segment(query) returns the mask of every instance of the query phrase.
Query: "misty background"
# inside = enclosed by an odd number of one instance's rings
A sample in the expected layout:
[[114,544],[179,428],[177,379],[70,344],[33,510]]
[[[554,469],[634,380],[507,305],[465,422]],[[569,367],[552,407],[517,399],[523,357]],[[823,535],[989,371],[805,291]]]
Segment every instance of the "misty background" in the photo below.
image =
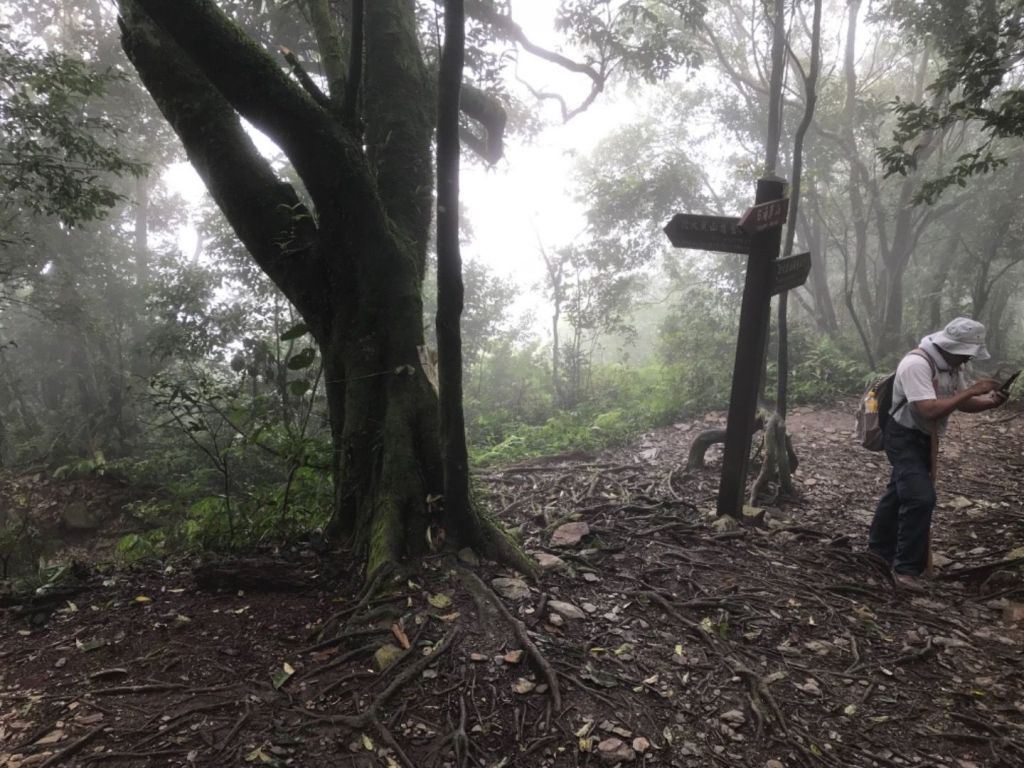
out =
[[[126,558],[190,543],[230,546],[317,527],[331,510],[330,442],[321,356],[295,310],[253,261],[189,168],[181,146],[122,53],[115,10],[109,2],[22,0],[1,3],[0,170],[6,190],[0,206],[0,467],[47,467],[59,474],[112,473],[155,491],[131,513],[160,527],[121,542]],[[770,27],[760,7],[735,3],[565,0],[559,4],[519,2],[510,9],[519,31],[498,34],[478,17],[469,26],[468,78],[504,104],[509,119],[501,158],[464,148],[462,194],[465,309],[462,321],[467,435],[475,466],[572,451],[592,451],[692,415],[724,408],[728,400],[745,259],[739,256],[672,249],[661,229],[677,211],[738,216],[751,205],[768,131]],[[945,82],[958,31],[905,5],[853,3],[824,2],[817,100],[803,149],[803,176],[795,249],[812,253],[811,277],[788,301],[790,401],[827,402],[859,393],[867,379],[956,315],[972,316],[987,325],[992,374],[1018,368],[1022,356],[1021,145],[1013,129],[978,112],[968,85]],[[227,1],[219,4],[268,50],[299,51],[311,78],[324,82],[301,3]],[[811,38],[810,6],[796,5],[789,16],[779,174],[790,177],[794,134],[804,111]],[[1009,65],[990,84],[986,105],[1020,86],[1019,66]],[[264,136],[257,143],[282,179],[300,183],[282,153]],[[436,6],[419,3],[424,47],[438,43]],[[0,516],[8,549],[32,536],[14,515]],[[433,334],[434,276],[426,276],[424,327]],[[774,392],[776,329],[772,329],[765,396]]]

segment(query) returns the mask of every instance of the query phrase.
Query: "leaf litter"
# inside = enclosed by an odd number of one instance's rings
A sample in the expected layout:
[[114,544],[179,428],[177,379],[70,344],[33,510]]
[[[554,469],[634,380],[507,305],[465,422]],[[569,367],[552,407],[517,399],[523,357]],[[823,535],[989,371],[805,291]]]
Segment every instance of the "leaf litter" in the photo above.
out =
[[[291,564],[289,588],[210,591],[198,587],[186,564],[138,566],[117,574],[96,572],[70,602],[6,601],[0,638],[0,765],[302,765],[433,766],[571,766],[604,764],[686,766],[1012,766],[1024,764],[1024,635],[1018,608],[1024,601],[1021,489],[1023,420],[1007,422],[1005,433],[995,433],[985,418],[955,419],[950,431],[960,450],[941,458],[939,496],[932,536],[944,566],[925,596],[906,595],[862,554],[867,523],[886,469],[835,431],[853,406],[795,409],[787,423],[803,463],[795,476],[799,499],[761,501],[763,522],[723,532],[711,527],[719,464],[684,471],[690,441],[722,415],[654,431],[628,446],[595,457],[550,458],[476,473],[483,492],[532,553],[560,560],[526,596],[503,600],[488,584],[521,576],[469,558],[429,560],[409,584],[402,578],[359,601],[360,576],[337,568],[347,557],[296,548],[277,555]],[[474,570],[486,595],[473,594],[459,573]],[[387,666],[374,667],[373,656],[390,645]],[[308,576],[308,588],[295,591],[295,574]],[[574,617],[555,626],[556,606]]]

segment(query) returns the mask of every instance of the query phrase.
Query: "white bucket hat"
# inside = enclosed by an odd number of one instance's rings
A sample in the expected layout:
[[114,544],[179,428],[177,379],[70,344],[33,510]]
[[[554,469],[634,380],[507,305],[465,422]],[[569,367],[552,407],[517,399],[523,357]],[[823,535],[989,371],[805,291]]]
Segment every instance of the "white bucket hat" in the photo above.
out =
[[972,319],[964,317],[958,317],[949,322],[943,330],[933,333],[925,338],[951,354],[968,356],[978,360],[990,359],[990,355],[985,346],[985,327],[980,323]]

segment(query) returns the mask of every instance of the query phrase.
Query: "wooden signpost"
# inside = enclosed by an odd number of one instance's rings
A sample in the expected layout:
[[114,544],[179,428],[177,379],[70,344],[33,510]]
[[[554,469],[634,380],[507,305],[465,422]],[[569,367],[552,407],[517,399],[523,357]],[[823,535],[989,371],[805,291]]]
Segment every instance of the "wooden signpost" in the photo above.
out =
[[789,199],[784,197],[785,181],[778,178],[764,178],[757,181],[755,204],[741,218],[677,214],[664,229],[675,247],[748,254],[743,293],[717,508],[718,515],[740,516],[745,492],[750,440],[756,415],[762,363],[769,328],[771,296],[804,284],[810,269],[810,253],[778,259],[782,227],[788,215]]
[[731,217],[690,214],[676,214],[664,228],[673,246],[681,248],[686,248],[743,254],[750,254],[751,239],[748,234],[739,228],[739,219]]
[[778,259],[774,264],[774,269],[771,293],[773,296],[798,287],[805,283],[811,268],[811,252],[805,252]]

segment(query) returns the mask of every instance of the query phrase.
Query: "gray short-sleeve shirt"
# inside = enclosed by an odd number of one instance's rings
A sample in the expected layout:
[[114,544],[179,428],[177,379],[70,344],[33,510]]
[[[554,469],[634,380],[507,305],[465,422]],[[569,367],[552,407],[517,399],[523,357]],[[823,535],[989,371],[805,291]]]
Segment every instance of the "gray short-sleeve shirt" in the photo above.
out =
[[[934,376],[932,366],[920,353],[909,353],[903,357],[897,369],[893,389],[893,410],[891,414],[895,421],[904,427],[917,429],[931,435],[933,422],[919,417],[915,410],[909,404],[916,402],[948,397],[967,386],[964,377],[959,368],[953,369],[937,351],[931,351],[925,348],[924,352],[930,358],[935,369]],[[941,435],[947,428],[948,416],[938,420],[938,430]]]

